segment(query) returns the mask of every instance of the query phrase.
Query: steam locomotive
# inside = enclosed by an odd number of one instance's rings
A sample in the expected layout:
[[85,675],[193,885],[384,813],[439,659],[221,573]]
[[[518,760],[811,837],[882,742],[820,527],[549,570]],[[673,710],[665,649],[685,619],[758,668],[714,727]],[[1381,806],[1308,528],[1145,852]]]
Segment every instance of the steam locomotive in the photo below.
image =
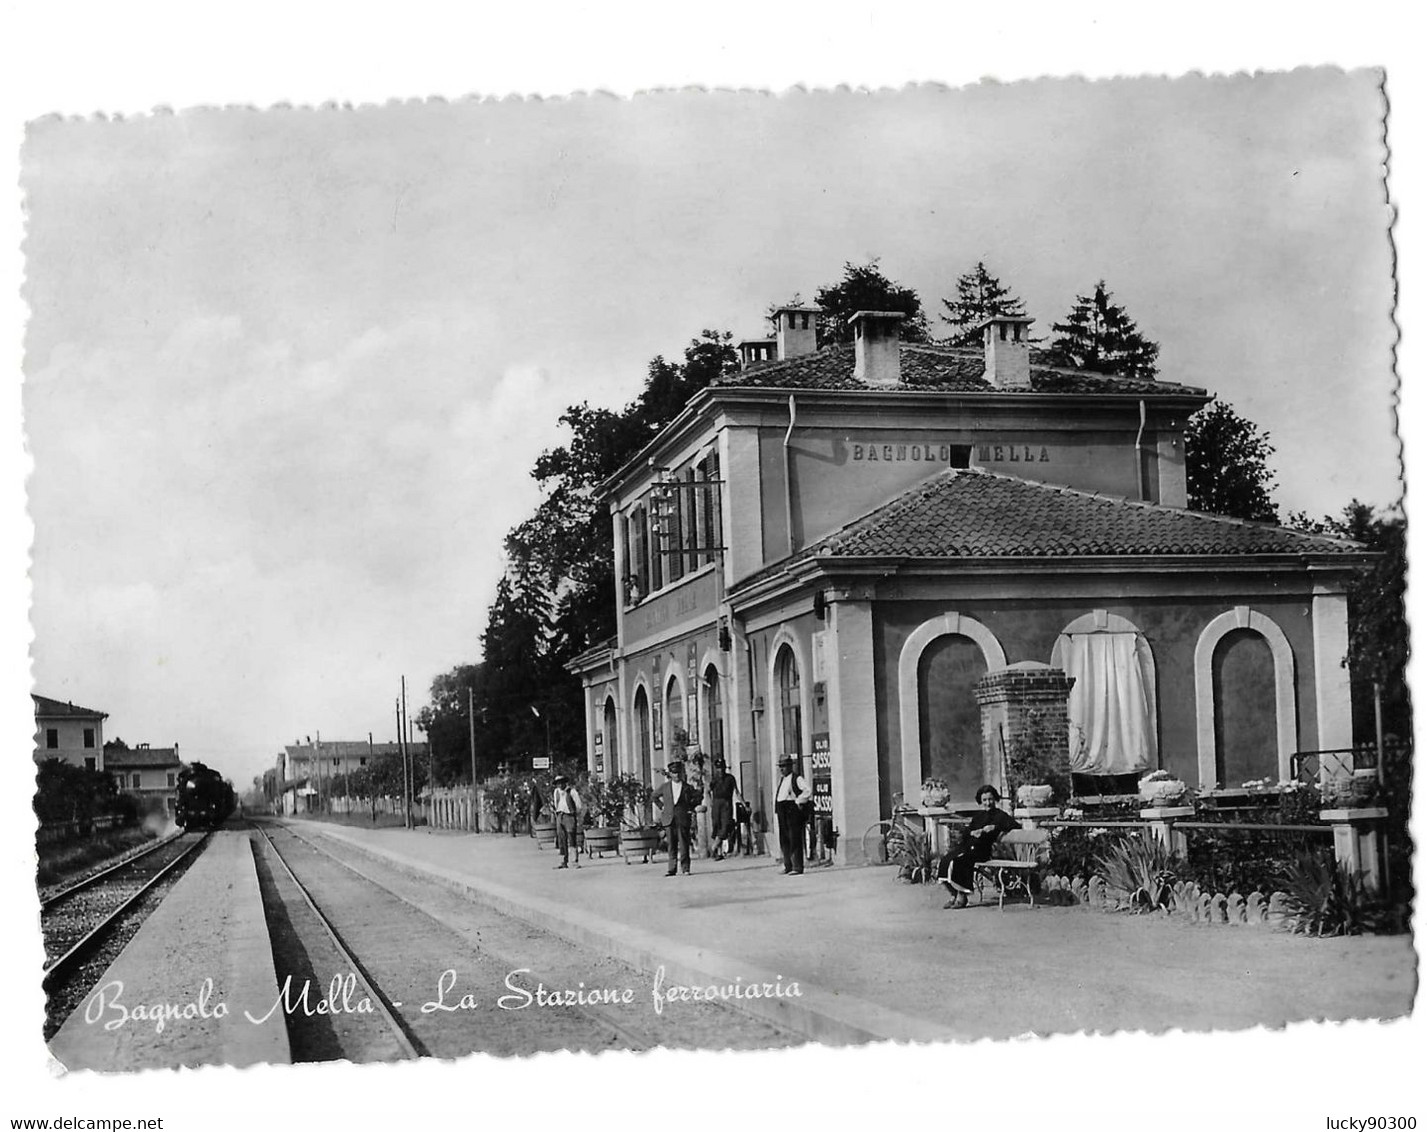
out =
[[231,814],[235,805],[235,796],[232,786],[215,770],[197,762],[182,767],[177,779],[177,798],[175,818],[178,825],[187,830],[218,828]]

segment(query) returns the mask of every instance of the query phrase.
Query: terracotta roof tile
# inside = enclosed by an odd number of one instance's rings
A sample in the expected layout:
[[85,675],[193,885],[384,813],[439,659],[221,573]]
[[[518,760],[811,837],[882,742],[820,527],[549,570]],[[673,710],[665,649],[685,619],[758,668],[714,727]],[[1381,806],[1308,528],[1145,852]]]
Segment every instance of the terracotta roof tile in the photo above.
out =
[[[899,389],[967,393],[999,392],[1014,395],[1024,393],[1206,395],[1200,388],[1168,382],[1054,368],[1037,363],[1037,350],[1032,353],[1031,383],[1028,389],[999,389],[984,380],[984,353],[978,349],[907,343],[900,343],[902,380]],[[875,388],[853,377],[855,359],[852,345],[837,345],[791,360],[753,365],[738,374],[714,383],[716,387],[806,390],[864,390]]]
[[739,590],[811,557],[836,558],[884,557],[906,559],[1011,558],[1039,559],[1090,556],[1182,556],[1324,554],[1352,554],[1365,548],[1351,541],[1034,482],[980,470],[948,469],[828,536],[737,584]]

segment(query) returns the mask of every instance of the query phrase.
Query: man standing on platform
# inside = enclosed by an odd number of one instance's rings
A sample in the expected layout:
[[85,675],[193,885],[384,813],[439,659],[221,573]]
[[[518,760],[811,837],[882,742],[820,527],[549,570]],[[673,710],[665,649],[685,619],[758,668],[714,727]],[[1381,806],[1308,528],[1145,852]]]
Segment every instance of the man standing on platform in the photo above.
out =
[[676,866],[685,875],[690,874],[690,854],[694,811],[702,798],[700,790],[684,781],[684,764],[677,760],[667,764],[668,780],[655,792],[653,801],[658,811],[660,824],[664,827],[668,841],[668,876],[676,875]]
[[775,796],[775,811],[779,828],[779,835],[784,864],[783,874],[800,875],[804,872],[805,827],[803,806],[812,801],[812,791],[807,782],[796,771],[796,759],[786,754],[779,762],[780,779]]
[[583,802],[577,790],[571,786],[568,776],[558,775],[554,780],[551,803],[555,823],[556,843],[561,859],[560,864],[556,868],[563,869],[568,867],[570,850],[573,844],[575,851],[575,867],[579,869],[578,829]]

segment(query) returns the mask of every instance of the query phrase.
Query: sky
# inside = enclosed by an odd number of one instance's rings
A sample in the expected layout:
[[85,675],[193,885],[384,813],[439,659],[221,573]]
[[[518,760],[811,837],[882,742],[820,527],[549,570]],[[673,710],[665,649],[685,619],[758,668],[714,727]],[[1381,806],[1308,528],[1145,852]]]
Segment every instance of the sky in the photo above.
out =
[[871,92],[705,93],[405,102],[359,108],[190,110],[119,119],[46,118],[30,123],[21,155],[27,305],[23,406],[31,475],[34,688],[109,713],[105,736],[180,748],[247,786],[286,742],[394,735],[394,701],[405,674],[414,711],[435,674],[474,659],[502,561],[501,536],[539,502],[529,470],[539,451],[563,440],[557,417],[573,401],[620,406],[637,394],[650,358],[676,355],[705,326],[758,337],[767,306],[837,280],[845,262],[873,258],[933,310],[978,259],[1023,297],[1042,334],[1102,278],[1161,351],[1161,378],[1208,387],[1272,435],[1282,511],[1338,512],[1352,497],[1387,506],[1402,490],[1392,407],[1393,286],[1380,74],[1321,69],[1228,78],[1061,80]]

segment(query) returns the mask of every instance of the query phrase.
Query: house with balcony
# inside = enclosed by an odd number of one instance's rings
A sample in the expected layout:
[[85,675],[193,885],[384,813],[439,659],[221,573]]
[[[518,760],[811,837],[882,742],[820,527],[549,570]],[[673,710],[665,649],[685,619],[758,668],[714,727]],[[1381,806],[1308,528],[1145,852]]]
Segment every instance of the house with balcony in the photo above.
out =
[[947,782],[955,803],[971,803],[978,785],[1006,783],[1007,746],[1043,702],[1082,792],[1109,791],[1152,769],[1165,769],[1199,789],[1291,775],[1298,752],[1351,746],[1346,585],[1366,558],[1357,543],[1187,510],[1184,433],[1188,417],[1212,399],[1205,388],[1050,366],[1031,345],[1028,318],[988,319],[978,348],[901,342],[896,313],[859,311],[852,344],[815,348],[817,310],[789,307],[776,312],[777,338],[742,343],[743,370],[695,394],[683,411],[600,489],[610,509],[616,576],[617,635],[570,663],[584,684],[589,768],[597,774],[632,772],[651,782],[677,745],[725,759],[755,808],[771,819],[777,760],[791,754],[814,785],[817,807],[853,852],[858,835],[931,776]]

